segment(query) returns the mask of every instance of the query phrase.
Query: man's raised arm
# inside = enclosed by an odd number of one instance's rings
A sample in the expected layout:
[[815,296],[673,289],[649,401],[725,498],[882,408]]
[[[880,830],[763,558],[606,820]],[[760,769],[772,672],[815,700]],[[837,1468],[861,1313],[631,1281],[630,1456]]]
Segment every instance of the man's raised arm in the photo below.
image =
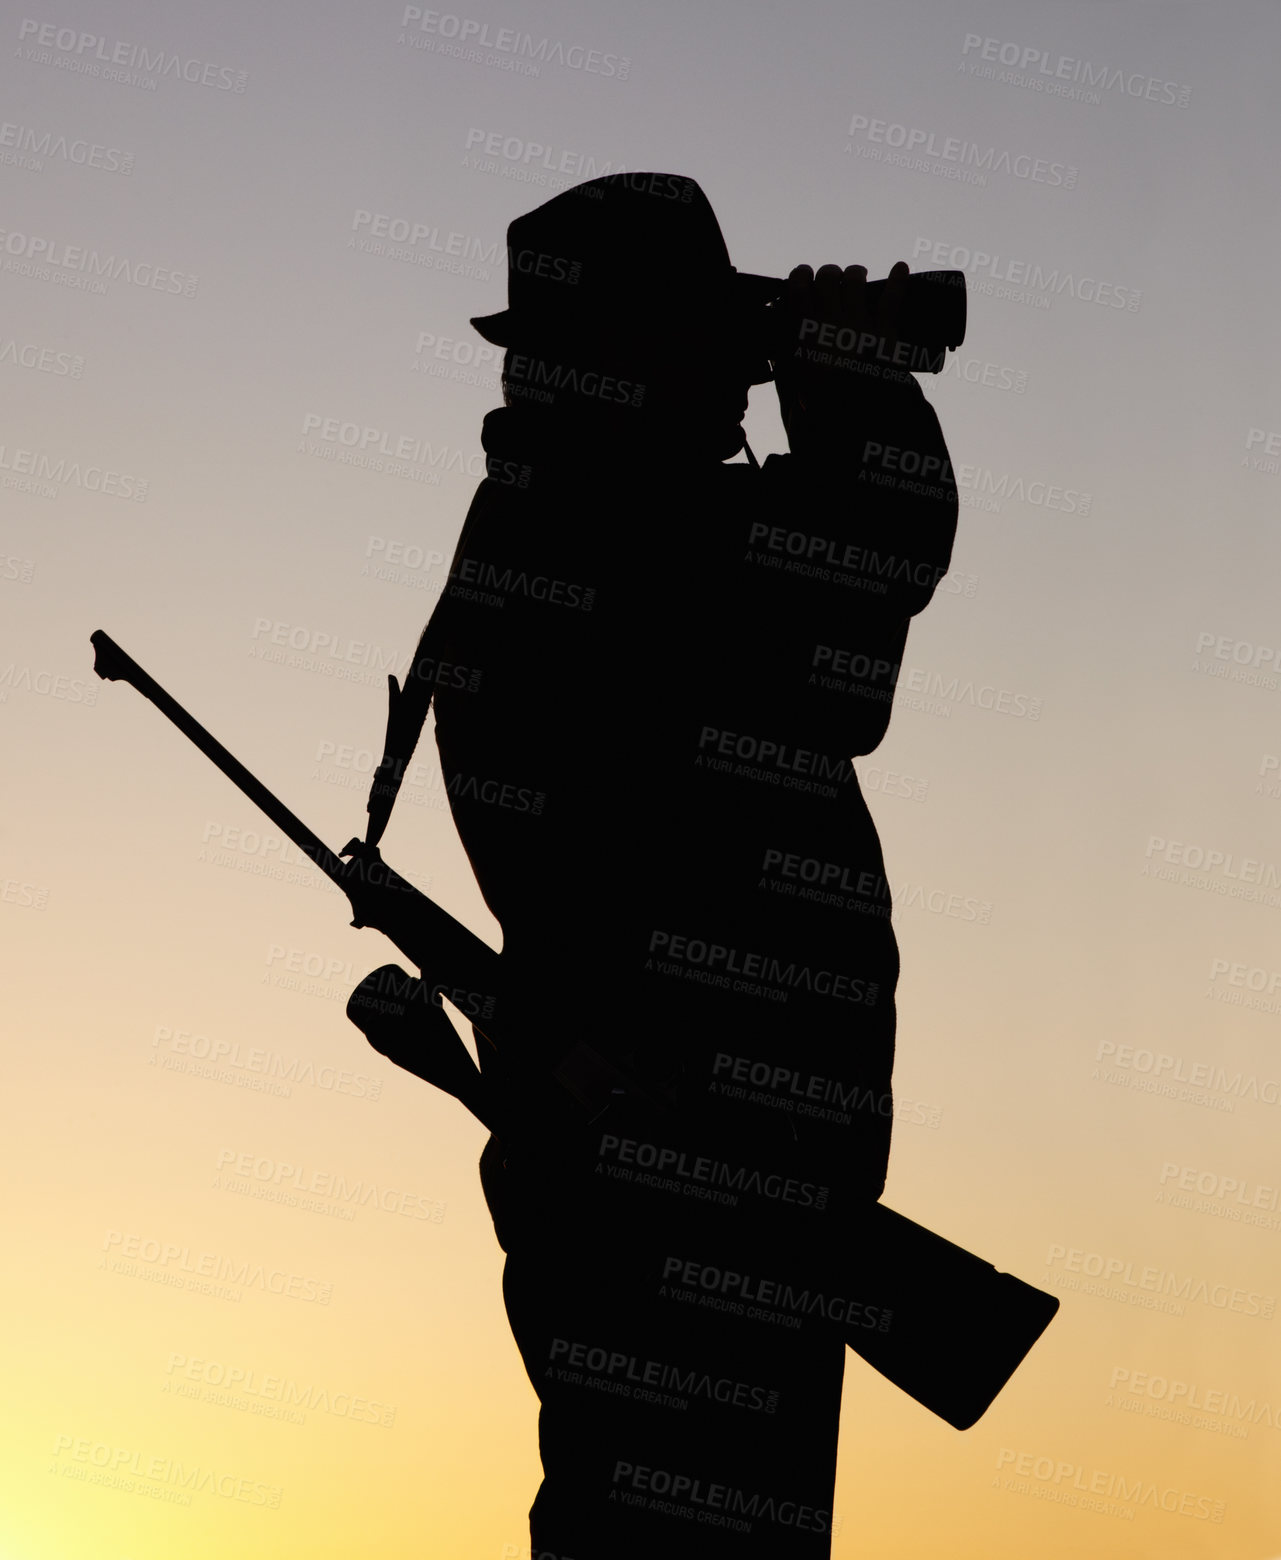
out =
[[903,262],[894,267],[875,316],[864,309],[865,269],[796,267],[781,304],[793,351],[775,362],[775,381],[792,454],[766,460],[749,534],[749,595],[757,602],[769,659],[763,694],[818,747],[847,754],[869,753],[884,736],[910,618],[926,606],[949,566],[958,513],[956,484],[938,418],[909,370],[911,350],[894,336],[894,321],[908,272]]

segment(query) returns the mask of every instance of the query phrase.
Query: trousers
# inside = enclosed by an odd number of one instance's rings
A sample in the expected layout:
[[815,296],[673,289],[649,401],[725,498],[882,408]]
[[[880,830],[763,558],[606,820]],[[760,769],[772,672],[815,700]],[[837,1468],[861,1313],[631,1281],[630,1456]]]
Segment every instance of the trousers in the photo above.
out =
[[[744,1306],[705,1300],[670,1279],[694,1252],[678,1206],[642,1219],[602,1187],[578,1188],[511,1158],[492,1137],[481,1159],[482,1185],[506,1259],[503,1282],[506,1311],[529,1379],[540,1401],[539,1444],[544,1476],[530,1511],[531,1553],[535,1560],[625,1560],[636,1557],[829,1560],[845,1345],[839,1337],[757,1319]],[[737,1246],[748,1258],[749,1230]]]

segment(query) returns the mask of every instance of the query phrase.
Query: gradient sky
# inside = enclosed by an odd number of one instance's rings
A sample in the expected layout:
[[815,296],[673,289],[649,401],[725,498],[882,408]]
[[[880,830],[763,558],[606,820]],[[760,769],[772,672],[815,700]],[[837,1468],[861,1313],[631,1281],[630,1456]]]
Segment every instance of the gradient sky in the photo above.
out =
[[[951,575],[912,631],[888,739],[858,766],[887,852],[903,965],[895,1090],[938,1121],[897,1127],[886,1201],[1064,1300],[1059,1317],[987,1416],[961,1436],[847,1355],[835,1556],[1263,1560],[1281,1553],[1279,1322],[1192,1298],[1178,1316],[1091,1289],[1090,1268],[1155,1269],[1214,1293],[1279,1294],[1281,1058],[1281,541],[1274,72],[1281,16],[1261,3],[748,5],[490,4],[439,14],[603,57],[597,73],[543,58],[536,76],[452,55],[397,4],[65,4],[2,23],[0,307],[3,889],[8,1089],[1,1560],[332,1560],[353,1555],[517,1560],[537,1479],[536,1408],[500,1304],[501,1261],[474,1168],[485,1134],[458,1105],[374,1055],[342,1015],[350,987],[391,954],[208,763],[130,689],[93,678],[88,634],[103,627],[335,847],[363,828],[366,772],[385,720],[381,658],[407,656],[433,604],[477,477],[480,418],[499,398],[467,317],[503,307],[505,225],[566,182],[621,167],[691,174],[709,194],[738,267],[778,275],[796,263],[972,267],[968,338],[943,377],[925,380],[960,476],[963,510]],[[496,943],[444,804],[429,733],[384,849],[451,911]],[[225,1178],[238,1157],[403,1192],[411,1214],[266,1201]],[[292,1274],[297,1298],[253,1287],[232,1299],[159,1281],[164,1248]],[[326,423],[416,445],[404,475],[346,463]],[[67,246],[114,256],[162,286],[74,287]],[[1101,1475],[1159,1493],[1112,1514],[1066,1498]],[[757,456],[784,447],[772,387],[756,388],[747,426]],[[162,1499],[173,1464],[215,1472],[236,1495]],[[929,139],[971,143],[976,162],[890,160]],[[294,1382],[312,1404],[300,1423],[272,1416],[269,1378]],[[250,1054],[271,1053],[294,1080],[287,1095],[255,1090]],[[930,911],[952,893],[987,903],[985,924]],[[424,229],[408,260],[370,251],[404,225]],[[1051,291],[1003,297],[1033,269]]]

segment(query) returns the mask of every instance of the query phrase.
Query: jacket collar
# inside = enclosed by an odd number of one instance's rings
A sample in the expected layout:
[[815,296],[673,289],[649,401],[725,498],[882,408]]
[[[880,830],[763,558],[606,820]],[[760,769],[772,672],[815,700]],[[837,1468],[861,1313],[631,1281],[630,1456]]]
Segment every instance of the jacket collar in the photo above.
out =
[[713,470],[723,464],[715,459],[693,455],[675,445],[663,443],[651,424],[639,415],[629,424],[625,410],[612,417],[581,416],[529,406],[503,406],[490,411],[483,419],[481,442],[487,454],[499,460],[516,460],[538,469],[548,465],[594,471],[609,470],[615,480],[626,471],[628,479],[642,480],[650,473],[669,482],[674,468]]

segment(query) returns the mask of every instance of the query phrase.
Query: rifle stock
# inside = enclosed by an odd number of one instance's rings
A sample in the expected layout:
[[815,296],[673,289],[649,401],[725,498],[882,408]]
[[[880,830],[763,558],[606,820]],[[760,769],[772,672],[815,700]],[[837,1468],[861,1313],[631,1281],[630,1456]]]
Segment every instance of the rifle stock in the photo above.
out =
[[[723,1211],[686,1197],[676,1217],[705,1260],[702,1267],[741,1280],[778,1279],[822,1304],[806,1314],[802,1325],[834,1330],[869,1365],[955,1428],[968,1429],[982,1416],[1056,1314],[1060,1300],[1005,1272],[880,1202],[852,1205],[808,1216],[805,1212],[762,1204],[754,1215],[750,1241],[723,1228]],[[505,1050],[479,1073],[446,1015],[428,1001],[426,987],[390,965],[371,973],[353,993],[346,1013],[377,1050],[398,1065],[458,1098],[505,1146],[533,1168],[564,1173],[580,1186],[590,1183],[602,1133],[633,1134],[638,1128],[625,1114],[636,1095],[618,1100],[613,1087],[631,1081],[606,1064],[587,1088],[583,1070],[598,1057],[570,1056],[564,1090],[514,1072]],[[632,1213],[642,1223],[666,1218],[670,1193],[622,1182],[611,1183],[621,1219]],[[664,1143],[681,1160],[734,1154],[746,1145],[683,1137],[677,1132]],[[884,1327],[854,1322],[854,1314],[881,1317]],[[737,1269],[761,1263],[751,1279]]]

